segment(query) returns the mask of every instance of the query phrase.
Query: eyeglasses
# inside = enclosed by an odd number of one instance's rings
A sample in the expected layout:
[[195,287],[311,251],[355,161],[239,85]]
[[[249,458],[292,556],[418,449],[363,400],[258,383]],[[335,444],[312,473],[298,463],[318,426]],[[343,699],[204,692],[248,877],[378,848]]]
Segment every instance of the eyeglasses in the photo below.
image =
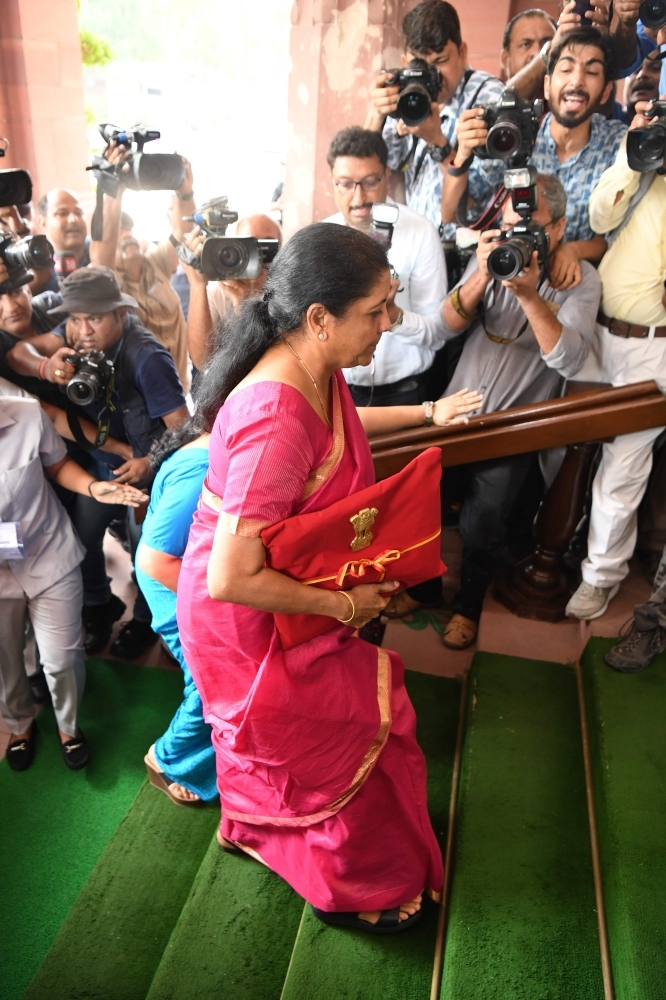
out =
[[359,181],[354,181],[351,179],[345,178],[338,180],[334,180],[335,186],[340,190],[348,193],[355,191],[356,187],[360,186],[364,192],[371,192],[376,190],[382,181],[385,171],[379,176],[372,176],[366,177]]

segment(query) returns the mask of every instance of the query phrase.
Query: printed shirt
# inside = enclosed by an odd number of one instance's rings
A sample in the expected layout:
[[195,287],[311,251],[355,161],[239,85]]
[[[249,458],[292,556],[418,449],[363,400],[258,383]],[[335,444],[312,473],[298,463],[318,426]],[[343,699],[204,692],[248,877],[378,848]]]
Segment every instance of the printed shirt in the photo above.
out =
[[563,185],[567,198],[565,241],[591,240],[595,235],[590,224],[588,204],[593,191],[596,187],[602,174],[614,161],[621,143],[628,129],[621,121],[609,120],[597,113],[592,115],[590,139],[585,147],[576,154],[561,164],[558,158],[556,146],[551,134],[550,127],[552,115],[548,113],[542,121],[530,162],[542,173],[556,176]]
[[[443,175],[439,164],[435,163],[425,151],[427,144],[423,139],[418,139],[412,156],[413,135],[402,137],[397,133],[397,120],[388,117],[382,133],[389,151],[388,164],[392,170],[399,171],[406,160],[405,177],[407,204],[411,209],[425,216],[437,227],[441,227],[441,198]],[[441,112],[442,132],[454,148],[457,144],[455,130],[457,121],[462,112],[483,102],[496,102],[505,89],[505,83],[485,72],[472,70],[463,77],[452,99]],[[475,159],[468,173],[469,197],[480,213],[503,181],[504,165],[502,161]],[[441,228],[445,239],[454,239],[456,224],[449,224]]]

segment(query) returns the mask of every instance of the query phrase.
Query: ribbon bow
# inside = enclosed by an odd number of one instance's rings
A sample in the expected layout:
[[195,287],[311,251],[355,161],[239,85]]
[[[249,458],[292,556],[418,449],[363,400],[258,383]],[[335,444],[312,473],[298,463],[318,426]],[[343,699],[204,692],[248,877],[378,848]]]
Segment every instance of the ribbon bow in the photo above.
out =
[[336,581],[337,586],[341,587],[344,583],[346,576],[349,575],[358,578],[362,578],[365,574],[366,568],[370,567],[376,570],[379,574],[379,583],[384,580],[386,573],[386,564],[401,559],[401,551],[396,549],[392,550],[388,550],[372,558],[365,558],[346,562],[340,569]]

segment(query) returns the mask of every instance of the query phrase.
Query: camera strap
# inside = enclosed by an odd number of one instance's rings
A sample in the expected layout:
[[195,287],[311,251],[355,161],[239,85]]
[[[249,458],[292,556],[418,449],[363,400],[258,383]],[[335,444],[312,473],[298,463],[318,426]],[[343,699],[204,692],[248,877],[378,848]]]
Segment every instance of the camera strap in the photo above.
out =
[[96,203],[91,222],[91,239],[94,241],[103,241],[103,201],[104,195],[101,183],[98,182],[96,196]]
[[470,222],[467,218],[467,188],[460,200],[457,211],[457,218],[458,224],[474,231],[482,231],[493,227],[500,215],[506,201],[509,196],[509,192],[502,184],[491,201],[489,203],[480,217],[476,222]]
[[[485,313],[494,306],[496,299],[497,279],[493,279],[492,292],[492,302],[488,307],[484,306],[482,308],[478,307],[478,318],[486,336],[490,340],[495,343],[506,345],[510,345],[518,341],[525,332],[529,324],[527,317],[515,337],[509,338],[504,338],[496,335],[490,334],[486,327],[484,320]],[[538,289],[539,292],[545,280],[540,278]]]

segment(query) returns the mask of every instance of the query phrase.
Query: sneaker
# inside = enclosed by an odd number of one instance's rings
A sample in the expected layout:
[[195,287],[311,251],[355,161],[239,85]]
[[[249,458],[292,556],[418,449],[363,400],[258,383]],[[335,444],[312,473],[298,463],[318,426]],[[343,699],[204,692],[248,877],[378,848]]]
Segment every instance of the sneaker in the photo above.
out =
[[77,770],[81,769],[87,765],[89,758],[89,747],[82,733],[79,730],[79,735],[60,744],[62,756],[67,767],[72,770]]
[[611,667],[619,672],[628,673],[638,672],[648,667],[654,657],[666,649],[666,630],[658,626],[648,630],[640,631],[636,628],[635,622],[632,622],[630,630],[604,657],[605,662]]
[[605,612],[611,599],[619,592],[619,583],[609,588],[593,586],[583,581],[568,602],[565,613],[568,617],[574,617],[584,620],[592,620],[602,616]]
[[34,758],[37,729],[34,721],[30,728],[28,738],[10,742],[7,747],[6,754],[7,761],[11,769],[18,771],[22,771],[28,768],[32,763]]
[[113,593],[105,604],[84,606],[82,615],[85,632],[84,647],[86,654],[91,655],[101,650],[108,642],[110,638],[113,624],[120,618],[126,609],[125,603]]
[[157,641],[158,637],[149,624],[135,619],[131,619],[123,625],[116,639],[110,648],[111,655],[126,660],[134,660],[142,655]]

